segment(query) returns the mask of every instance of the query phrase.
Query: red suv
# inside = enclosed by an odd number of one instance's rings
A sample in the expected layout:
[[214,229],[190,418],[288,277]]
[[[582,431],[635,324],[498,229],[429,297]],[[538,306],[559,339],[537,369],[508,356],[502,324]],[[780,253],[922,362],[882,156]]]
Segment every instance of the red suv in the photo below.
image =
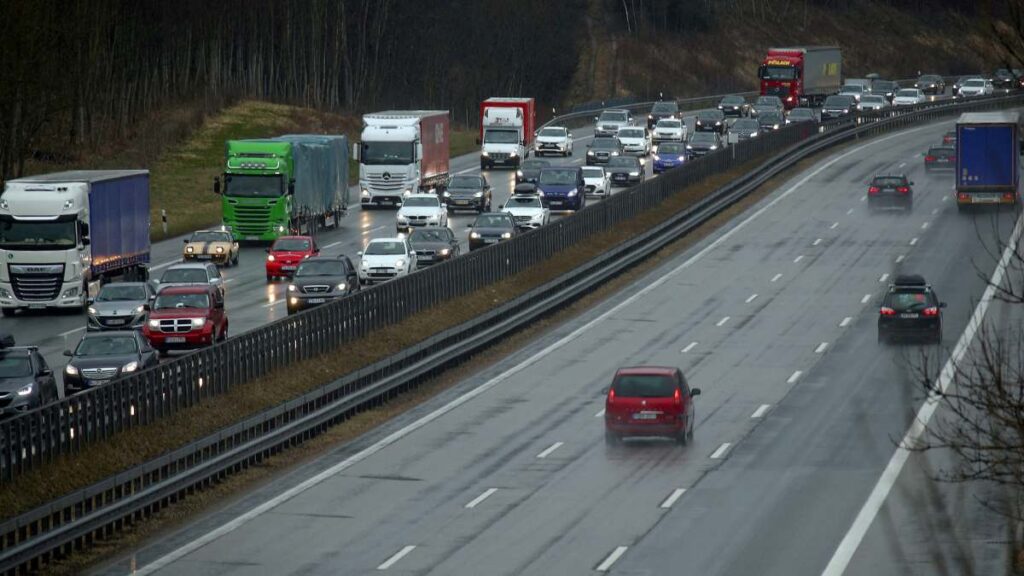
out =
[[152,305],[148,321],[144,326],[143,333],[152,346],[163,356],[171,349],[193,349],[207,346],[227,338],[228,330],[228,318],[225,311],[223,297],[219,290],[211,286],[172,286],[160,291]]
[[629,367],[619,369],[616,373],[612,384],[607,393],[605,416],[605,435],[607,444],[617,444],[624,436],[647,437],[659,436],[672,438],[684,445],[693,434],[694,422],[693,397],[700,394],[700,388],[690,388],[680,369],[671,367]]
[[271,247],[267,249],[267,257],[265,262],[266,278],[268,282],[280,277],[291,278],[302,260],[319,254],[320,250],[314,239],[308,236],[282,236],[275,241]]

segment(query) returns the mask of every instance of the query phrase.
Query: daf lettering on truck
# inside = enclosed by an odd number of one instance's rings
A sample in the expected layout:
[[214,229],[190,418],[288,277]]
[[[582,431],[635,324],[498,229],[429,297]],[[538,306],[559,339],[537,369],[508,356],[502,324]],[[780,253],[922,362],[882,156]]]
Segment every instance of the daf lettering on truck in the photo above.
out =
[[363,208],[386,206],[399,207],[405,198],[416,193],[441,193],[449,175],[449,143],[450,130],[449,113],[445,111],[412,110],[408,111],[387,111],[364,115],[360,142],[353,147],[353,154],[359,163],[359,181],[360,203]]

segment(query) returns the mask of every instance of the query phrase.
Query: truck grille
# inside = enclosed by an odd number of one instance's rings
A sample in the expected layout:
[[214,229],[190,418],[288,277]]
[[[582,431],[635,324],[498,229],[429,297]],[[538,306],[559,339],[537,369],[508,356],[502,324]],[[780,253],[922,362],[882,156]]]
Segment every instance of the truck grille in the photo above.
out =
[[14,293],[17,298],[24,301],[51,301],[57,299],[63,280],[64,265],[8,265]]
[[401,175],[389,175],[386,179],[383,174],[367,174],[367,181],[372,189],[384,191],[393,191],[402,189],[403,183]]
[[166,333],[186,333],[192,331],[192,321],[188,318],[175,318],[173,319],[163,319],[159,320],[159,331]]
[[113,378],[116,374],[118,370],[117,366],[109,368],[100,368],[82,369],[81,371],[83,376],[92,380],[105,380]]
[[237,233],[243,236],[260,236],[267,232],[269,227],[270,207],[263,205],[234,205],[236,218],[235,229]]

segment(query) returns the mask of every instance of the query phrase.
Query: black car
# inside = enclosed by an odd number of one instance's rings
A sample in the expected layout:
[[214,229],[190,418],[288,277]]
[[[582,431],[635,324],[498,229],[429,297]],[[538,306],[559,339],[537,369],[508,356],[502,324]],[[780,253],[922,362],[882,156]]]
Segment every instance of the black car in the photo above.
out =
[[831,95],[825,99],[821,111],[821,121],[836,118],[840,118],[856,112],[857,102],[852,96],[842,95]]
[[[492,188],[483,175],[458,175],[451,177],[443,194],[443,200],[450,210],[474,210],[481,212],[490,210],[492,198]],[[532,159],[526,162],[533,162]]]
[[66,350],[63,355],[71,357],[65,368],[63,377],[66,396],[105,384],[118,377],[158,365],[158,353],[140,332],[132,330],[88,332],[80,341],[74,351]]
[[956,162],[956,149],[952,146],[931,146],[925,155],[924,159],[926,172],[937,170],[943,170],[950,171],[955,170]]
[[692,158],[702,156],[718,150],[723,147],[720,136],[714,132],[695,132],[691,137],[686,146],[688,157]]
[[926,94],[940,95],[945,93],[945,89],[946,87],[944,79],[939,75],[927,74],[919,77],[914,86]]
[[536,183],[528,183],[524,182],[515,185],[513,189],[513,195],[537,195],[537,187]]
[[533,158],[523,161],[516,173],[516,183],[536,183],[542,169],[552,165],[551,161]]
[[519,233],[512,216],[505,212],[491,212],[478,215],[471,227],[472,231],[469,235],[469,247],[471,251],[476,249],[481,248],[513,238]]
[[904,338],[923,339],[928,342],[939,344],[942,340],[942,309],[946,307],[946,303],[940,301],[932,288],[921,275],[898,275],[883,298],[878,319],[878,342],[885,343]]
[[873,80],[871,88],[871,93],[877,95],[883,96],[891,103],[896,93],[900,88],[898,82],[887,80]]
[[768,112],[773,110],[783,114],[785,109],[783,102],[778,96],[772,95],[764,95],[757,98],[751,107],[750,112],[753,117],[761,113]]
[[695,131],[702,132],[715,132],[719,134],[723,134],[726,127],[725,116],[723,112],[719,110],[707,110],[699,112],[696,116],[695,125]]
[[620,141],[616,138],[612,137],[595,137],[588,147],[586,158],[586,165],[603,164],[608,162],[610,158],[620,156],[623,152],[623,148]]
[[804,107],[799,107],[792,109],[786,116],[787,123],[813,122],[817,122],[817,117],[813,109]]
[[416,228],[409,237],[410,244],[417,255],[417,266],[422,267],[449,260],[459,255],[460,251],[459,242],[450,228],[445,227]]
[[118,330],[128,328],[141,330],[148,317],[149,307],[156,294],[147,282],[124,282],[107,284],[101,288],[95,299],[89,299],[87,311],[87,330]]
[[1010,90],[1017,88],[1017,81],[1012,72],[1007,69],[1003,68],[995,71],[991,79],[994,87],[998,89]]
[[765,112],[757,116],[757,122],[761,130],[765,132],[772,130],[777,130],[784,126],[787,122],[783,116],[777,112]]
[[737,95],[730,95],[722,98],[717,107],[725,116],[731,116],[742,117],[747,115],[749,110],[749,106],[744,97]]
[[[287,311],[289,315],[351,294],[361,289],[356,268],[347,256],[341,255],[335,257],[317,256],[303,260],[296,271],[287,289]],[[418,228],[414,233],[424,230]]]
[[0,417],[5,417],[30,410],[52,402],[58,399],[58,391],[54,374],[36,347],[16,347],[13,336],[6,333],[0,333]]
[[605,169],[609,176],[610,182],[612,186],[627,186],[634,183],[639,183],[644,181],[645,175],[644,167],[638,158],[629,156],[622,156],[611,159],[608,163]]
[[678,103],[674,101],[662,101],[654,104],[647,118],[648,129],[652,129],[659,120],[669,118],[680,118]]
[[910,210],[913,205],[913,182],[908,180],[907,175],[899,174],[897,175],[879,175],[874,177],[868,189],[867,195],[869,210],[892,208]]
[[729,130],[730,134],[735,134],[738,140],[746,140],[757,137],[761,132],[759,121],[754,118],[742,118],[733,123]]

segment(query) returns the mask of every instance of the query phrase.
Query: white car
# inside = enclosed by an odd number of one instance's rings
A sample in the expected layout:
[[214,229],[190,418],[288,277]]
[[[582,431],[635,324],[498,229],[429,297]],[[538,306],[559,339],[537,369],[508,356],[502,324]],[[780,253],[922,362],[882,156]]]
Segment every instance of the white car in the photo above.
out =
[[417,256],[407,237],[399,237],[374,239],[369,242],[364,250],[358,253],[360,260],[358,274],[360,282],[364,284],[383,281],[409,274],[417,268]]
[[994,87],[991,81],[986,79],[976,78],[978,79],[970,79],[964,82],[960,87],[959,92],[959,96],[964,97],[970,97],[990,95],[994,94]]
[[882,95],[876,95],[869,94],[862,96],[857,108],[861,111],[880,111],[890,107],[889,103],[886,97]]
[[625,127],[634,125],[634,120],[631,113],[627,110],[615,109],[607,109],[602,112],[599,117],[595,117],[595,126],[594,133],[595,137],[608,136],[615,136],[619,129]]
[[608,195],[611,188],[610,180],[610,176],[602,166],[584,166],[582,169],[586,193],[589,196],[604,196]]
[[524,229],[533,229],[549,224],[550,210],[544,206],[540,197],[536,195],[513,195],[501,209],[512,216],[517,228]]
[[627,127],[620,128],[617,134],[617,138],[623,146],[623,153],[641,156],[646,156],[650,154],[653,146],[651,137],[648,131],[643,127]]
[[852,96],[858,103],[864,95],[868,94],[868,92],[863,85],[857,84],[849,84],[842,86],[838,93],[840,95]]
[[892,105],[895,106],[908,106],[920,104],[925,102],[926,98],[924,94],[920,89],[912,88],[907,88],[898,90],[893,98]]
[[682,142],[686,141],[687,127],[684,121],[677,119],[663,119],[658,121],[654,128],[652,139],[654,143],[667,142]]
[[545,127],[537,135],[535,142],[535,156],[539,157],[548,154],[558,154],[562,156],[571,156],[573,153],[573,137],[571,131],[564,127]]
[[433,226],[448,227],[448,214],[446,206],[436,194],[413,194],[404,199],[401,207],[396,215],[396,228],[398,232],[405,232],[417,227],[426,227]]

